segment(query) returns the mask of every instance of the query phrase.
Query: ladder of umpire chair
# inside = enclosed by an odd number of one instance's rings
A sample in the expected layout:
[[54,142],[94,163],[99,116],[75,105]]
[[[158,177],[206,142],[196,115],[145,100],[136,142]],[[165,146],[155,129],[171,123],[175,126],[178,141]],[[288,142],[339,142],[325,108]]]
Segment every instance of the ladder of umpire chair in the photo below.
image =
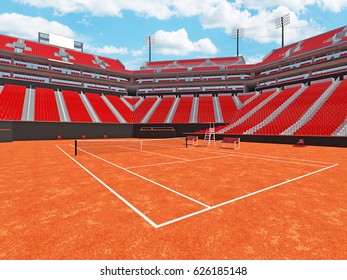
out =
[[210,123],[208,129],[206,129],[204,139],[205,144],[208,146],[212,145],[211,144],[211,140],[212,141],[214,146],[215,144],[215,127],[214,123]]

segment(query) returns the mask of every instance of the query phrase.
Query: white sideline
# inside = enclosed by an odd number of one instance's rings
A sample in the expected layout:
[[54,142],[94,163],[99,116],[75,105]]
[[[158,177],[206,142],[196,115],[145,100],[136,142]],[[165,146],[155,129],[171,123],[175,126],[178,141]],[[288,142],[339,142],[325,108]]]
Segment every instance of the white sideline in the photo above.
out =
[[56,145],[58,149],[59,149],[72,160],[95,179],[112,193],[116,196],[129,207],[136,213],[151,225],[156,228],[157,228],[157,224],[150,219],[134,206],[120,195],[115,191],[99,178],[81,164],[67,153],[57,145]]
[[[109,190],[133,210],[146,221],[150,224],[155,228],[159,228],[175,223],[200,214],[232,203],[258,194],[278,187],[286,184],[303,178],[326,170],[335,167],[340,164],[333,164],[329,166],[326,166],[320,169],[282,182],[259,190],[212,206],[207,205],[194,199],[189,197],[169,188],[138,174],[104,159],[83,150],[84,149],[79,149],[82,151],[105,162],[123,170],[152,183],[177,194],[205,207],[204,209],[179,217],[160,224],[157,224],[150,219],[134,206],[121,196],[105,183],[95,175],[76,160],[67,153],[57,145],[56,145],[60,150],[81,167],[88,173],[105,187]],[[278,161],[285,161],[283,160],[277,160],[264,157],[260,156],[257,158],[260,159]],[[322,166],[303,162],[303,164],[314,166]],[[164,163],[166,164],[187,162],[185,161],[180,161],[176,162]],[[321,163],[317,161],[301,160],[303,161]],[[146,167],[146,166],[137,166],[131,168]],[[253,156],[244,156],[246,157],[255,158],[254,154]],[[224,154],[226,153],[215,152],[218,154]],[[201,159],[190,160],[190,161],[201,160]],[[296,162],[286,161],[289,163],[294,163]],[[291,160],[295,160],[296,159],[288,158]],[[279,157],[272,157],[275,158],[281,158]],[[147,166],[153,166],[152,164]]]
[[[321,165],[319,166],[326,166],[327,164],[331,165],[336,163],[330,162],[317,161],[313,160],[301,159],[286,157],[281,157],[265,155],[252,154],[248,153],[244,153],[237,151],[228,152],[224,152],[216,150],[206,150],[205,148],[204,153],[221,154],[225,154],[227,153],[234,156],[252,157],[261,159],[270,160],[274,159],[274,161],[278,161],[275,159],[280,159],[280,160],[285,162],[286,161],[290,163],[295,163],[300,164],[299,162],[303,162],[302,165],[306,163],[303,163],[306,162],[317,163]],[[202,152],[197,149],[190,149],[190,151],[200,152],[201,153]]]
[[181,163],[192,162],[206,160],[212,159],[229,158],[230,156],[231,155],[227,155],[223,156],[210,157],[195,159],[189,160],[175,161],[163,163],[152,164],[136,166],[125,167],[128,169],[132,169],[148,167],[157,166],[173,164],[177,163]]
[[215,209],[228,204],[241,200],[260,193],[270,190],[283,185],[303,178],[334,167],[338,165],[339,164],[335,164],[309,173],[303,175],[295,178],[291,179],[285,181],[271,186],[251,193],[241,196],[225,202],[209,207],[211,208],[201,210],[181,217],[165,222],[156,226],[158,228],[180,221],[210,210]]
[[[310,160],[291,158],[269,156],[253,154],[234,152],[225,152],[208,150],[204,150],[204,153],[217,154],[223,155],[228,154],[232,156],[239,157],[252,158],[270,161],[280,162],[284,162],[294,164],[298,164],[310,166],[314,166],[323,167],[327,165],[325,164],[333,164],[335,163],[327,162],[323,162]],[[195,150],[196,152],[200,152],[201,151]],[[317,163],[318,164],[313,164],[313,163]]]
[[140,178],[153,184],[170,191],[176,194],[194,202],[207,208],[210,207],[210,206],[192,198],[188,196],[174,190],[167,187],[148,178],[134,172],[118,165],[107,160],[97,156],[82,149],[78,148],[80,150],[98,159],[116,167],[122,170]]
[[121,147],[121,148],[135,151],[143,153],[145,153],[157,155],[165,157],[178,159],[182,161],[187,161],[186,159],[178,157],[162,154],[148,151],[135,149],[133,148],[123,146],[119,146],[119,145],[116,147]]

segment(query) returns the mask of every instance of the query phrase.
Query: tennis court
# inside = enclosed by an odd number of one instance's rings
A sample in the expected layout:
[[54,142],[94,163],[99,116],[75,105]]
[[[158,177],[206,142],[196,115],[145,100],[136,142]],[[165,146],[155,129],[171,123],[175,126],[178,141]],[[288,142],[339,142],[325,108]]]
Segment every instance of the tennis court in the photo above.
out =
[[4,240],[0,246],[0,257],[4,259],[334,259],[346,259],[347,209],[346,169],[347,155],[345,148],[309,147],[298,148],[288,145],[241,143],[241,149],[221,148],[217,145],[205,146],[201,140],[198,146],[188,145],[181,139],[144,140],[132,139],[105,139],[99,140],[79,140],[76,147],[73,140],[55,141],[34,141],[1,143],[1,217],[3,221],[0,234]]

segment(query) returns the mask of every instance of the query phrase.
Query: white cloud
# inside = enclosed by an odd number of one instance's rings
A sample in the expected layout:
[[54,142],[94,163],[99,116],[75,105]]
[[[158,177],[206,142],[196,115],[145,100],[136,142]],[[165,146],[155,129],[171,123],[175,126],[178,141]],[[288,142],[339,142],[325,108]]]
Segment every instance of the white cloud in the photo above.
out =
[[124,55],[128,54],[128,49],[125,47],[118,47],[106,45],[102,47],[95,47],[88,44],[84,44],[84,49],[89,51],[92,53],[106,55]]
[[0,15],[0,32],[2,32],[14,36],[33,40],[37,40],[38,32],[51,33],[64,36],[71,38],[75,37],[75,32],[67,26],[55,21],[49,21],[41,17],[33,17],[15,13],[5,13]]
[[19,3],[29,5],[40,8],[53,8],[57,14],[78,13],[84,12],[99,16],[121,16],[124,10],[132,11],[140,15],[148,17],[154,17],[160,19],[167,19],[173,16],[178,16],[187,17],[206,14],[212,9],[227,4],[237,8],[252,10],[274,9],[280,6],[285,6],[294,11],[300,11],[305,10],[307,6],[316,5],[323,9],[335,12],[339,12],[347,7],[347,0],[289,0],[279,0],[275,1],[271,0],[237,0],[233,1],[221,0],[130,0],[102,0],[102,5],[99,0],[12,0]]
[[[271,0],[237,0],[233,1],[221,0],[101,0],[12,0],[16,2],[40,8],[53,8],[56,14],[79,13],[96,16],[112,16],[121,17],[124,11],[131,11],[140,16],[155,18],[162,20],[169,19],[173,17],[190,17],[195,16],[199,17],[202,27],[206,29],[224,29],[226,34],[231,35],[231,29],[240,27],[245,28],[245,38],[260,43],[264,43],[275,42],[280,45],[281,37],[280,30],[275,30],[274,19],[287,13],[290,13],[291,19],[291,23],[285,28],[286,44],[304,39],[308,37],[316,35],[325,30],[311,19],[302,19],[308,7],[315,5],[321,9],[335,12],[339,12],[347,7],[347,0],[279,0],[275,1]],[[171,42],[169,47],[164,45],[159,49],[160,52],[173,54],[178,53],[188,53],[202,45],[206,49],[205,53],[215,53],[216,51],[211,41],[206,40],[199,42],[190,42],[185,37],[184,46],[179,45],[175,47],[175,42]],[[88,22],[81,22],[87,25]]]
[[214,45],[209,38],[204,38],[194,42],[189,39],[188,34],[186,30],[182,28],[176,31],[167,32],[167,31],[160,30],[155,33],[155,52],[166,55],[186,55],[195,52],[206,54],[217,54],[217,49]]
[[137,57],[132,57],[131,59],[123,61],[122,59],[122,62],[126,69],[128,69],[135,70],[140,69],[141,65],[143,64],[145,60],[141,57],[139,56]]
[[145,47],[141,48],[143,49],[136,50],[132,50],[131,52],[133,57],[136,57],[141,56],[145,54]]
[[254,55],[256,56],[251,56],[245,57],[246,63],[249,64],[256,64],[262,61],[264,57],[264,55]]
[[84,25],[84,26],[89,27],[93,25],[88,21],[89,20],[85,17],[84,17],[79,21],[78,22],[78,23]]
[[300,11],[305,10],[307,6],[317,5],[324,10],[328,10],[334,12],[339,12],[347,7],[347,0],[289,0],[291,1],[285,0],[279,0],[275,1],[271,0],[261,0],[263,1],[255,0],[236,0],[235,2],[240,6],[242,6],[248,9],[270,9],[275,8],[279,6],[285,6],[295,11]]
[[138,0],[116,0],[118,1],[110,0],[54,0],[56,1],[48,0],[13,0],[16,2],[40,8],[53,8],[56,14],[79,13],[89,13],[95,16],[114,16],[121,17],[124,10],[129,10],[135,12],[136,14],[148,17],[154,17],[160,19],[166,19],[171,17],[174,13],[170,7],[171,0],[152,0],[148,1]]
[[226,2],[226,0],[173,0],[171,1],[173,12],[174,10],[173,14],[177,16],[187,17],[196,16],[202,15],[208,13],[209,10],[221,4]]
[[[37,40],[38,32],[51,33],[75,39],[76,35],[75,32],[68,27],[62,24],[55,21],[49,21],[43,18],[39,17],[32,17],[19,14],[15,13],[5,13],[0,15],[0,32],[8,34],[13,36],[31,40],[35,41]],[[88,44],[84,44],[84,49],[94,53],[105,55],[124,55],[128,54],[128,49],[124,47],[118,47],[107,45],[100,47],[94,47]]]
[[47,0],[15,0],[13,1],[22,4],[28,5],[39,8],[52,8],[55,10],[56,14],[63,14],[81,12],[87,12],[93,13],[93,8],[95,7],[97,11],[102,10],[106,7],[106,6],[98,4],[101,2],[97,1],[93,1],[88,0],[84,1],[76,0],[57,0],[53,1]]
[[275,42],[280,45],[281,41],[281,30],[275,28],[275,19],[286,14],[290,14],[290,24],[285,27],[285,40],[286,44],[300,40],[317,34],[322,31],[315,23],[300,19],[297,14],[286,7],[282,6],[272,10],[262,9],[259,10],[254,14],[247,10],[241,10],[228,3],[223,3],[223,4],[212,9],[206,14],[201,17],[201,23],[204,28],[223,28],[227,34],[231,34],[232,30],[236,28],[244,28],[244,38],[260,43],[266,43]]
[[279,0],[275,1],[271,0],[261,0],[263,1],[255,0],[239,0],[235,1],[238,7],[242,7],[248,9],[258,10],[267,9],[273,9],[278,7],[279,6],[285,6],[295,11],[300,11],[304,10],[307,5],[311,5],[315,4],[315,0]]
[[319,7],[320,7],[324,10],[328,10],[337,13],[342,11],[342,10],[347,8],[347,0],[316,0],[317,3]]

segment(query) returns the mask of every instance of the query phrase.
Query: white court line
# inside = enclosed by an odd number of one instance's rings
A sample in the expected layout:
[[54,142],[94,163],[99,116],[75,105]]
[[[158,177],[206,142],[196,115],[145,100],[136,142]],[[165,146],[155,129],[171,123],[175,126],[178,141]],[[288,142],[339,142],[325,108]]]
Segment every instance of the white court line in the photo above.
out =
[[[327,165],[325,164],[333,164],[335,163],[322,162],[309,160],[301,159],[290,158],[280,157],[269,156],[252,154],[244,153],[232,152],[232,153],[217,151],[206,150],[202,151],[195,150],[193,151],[199,152],[217,154],[228,154],[234,156],[259,159],[270,161],[283,162],[295,164],[299,164],[311,166],[315,166],[322,167]],[[319,164],[304,163],[307,162],[317,163]]]
[[72,160],[77,164],[84,170],[89,174],[96,180],[106,188],[112,193],[116,196],[124,203],[134,211],[147,222],[154,227],[157,228],[158,225],[145,215],[139,210],[115,191],[99,178],[81,164],[67,153],[57,145],[55,146],[59,149]]
[[[174,156],[158,153],[148,151],[144,150],[136,149],[137,148],[132,148],[120,145],[113,145],[109,148],[115,150],[116,150],[116,147],[118,147],[124,150],[126,149],[129,150],[141,153],[145,153],[157,155],[164,157],[173,158],[183,161],[187,161],[187,159]],[[74,146],[70,144],[71,147],[75,147]]]
[[146,167],[159,166],[172,164],[181,163],[185,163],[188,161],[184,160],[185,161],[181,160],[179,160],[181,161],[175,161],[160,163],[154,164],[142,165],[136,166],[124,167],[127,169],[131,169],[142,168]]
[[165,157],[178,159],[183,161],[187,161],[187,159],[173,156],[168,155],[164,154],[157,153],[143,150],[140,150],[132,148],[121,146],[116,146],[118,147],[122,147],[120,148],[127,149],[137,151],[141,153],[145,152],[146,153],[157,155]]
[[163,227],[174,223],[197,215],[226,205],[255,195],[264,192],[278,187],[283,185],[303,178],[334,167],[339,165],[335,164],[330,166],[314,171],[298,177],[282,182],[263,189],[247,194],[219,204],[212,206],[207,209],[203,209],[199,211],[168,221],[157,225],[157,228]]
[[152,164],[137,166],[125,167],[128,169],[133,169],[147,167],[157,166],[173,164],[178,163],[183,163],[199,161],[213,159],[217,159],[230,157],[230,155],[225,155],[227,156],[221,156],[211,157],[195,159],[182,161],[177,161],[162,163]]
[[313,160],[303,159],[292,158],[284,157],[280,157],[265,155],[261,155],[246,153],[237,153],[243,155],[257,156],[269,158],[282,159],[292,160],[297,161],[309,162],[322,164],[323,165],[327,165],[325,164],[332,165],[336,163],[331,162],[325,162]]
[[320,164],[316,164],[301,162],[293,161],[295,160],[294,158],[292,162],[291,160],[284,160],[278,159],[266,158],[255,156],[242,155],[237,154],[233,154],[233,156],[241,157],[246,158],[252,158],[266,161],[281,162],[292,164],[304,165],[309,166],[323,167],[327,165]]
[[[156,224],[134,206],[128,202],[111,188],[106,184],[69,155],[64,151],[57,145],[55,145],[80,166],[87,172],[119,198],[139,215],[155,228],[160,228],[180,221],[200,214],[232,203],[249,197],[258,194],[278,187],[283,185],[303,178],[326,170],[334,167],[340,164],[334,164],[306,174],[285,181],[271,186],[248,194],[221,203],[213,206],[206,206],[206,208],[180,217],[160,224]],[[118,166],[114,164],[103,159],[100,159],[107,162],[118,167]],[[120,167],[118,168],[125,169]],[[134,173],[129,171],[127,172]],[[220,154],[220,152],[216,152]],[[142,177],[141,175],[138,176]]]
[[210,206],[199,201],[190,197],[179,192],[169,188],[161,184],[143,176],[125,168],[111,162],[107,160],[97,156],[82,149],[78,148],[80,150],[98,159],[116,167],[122,170],[140,178],[153,184],[170,191],[178,195],[194,202],[207,208],[211,207]]

